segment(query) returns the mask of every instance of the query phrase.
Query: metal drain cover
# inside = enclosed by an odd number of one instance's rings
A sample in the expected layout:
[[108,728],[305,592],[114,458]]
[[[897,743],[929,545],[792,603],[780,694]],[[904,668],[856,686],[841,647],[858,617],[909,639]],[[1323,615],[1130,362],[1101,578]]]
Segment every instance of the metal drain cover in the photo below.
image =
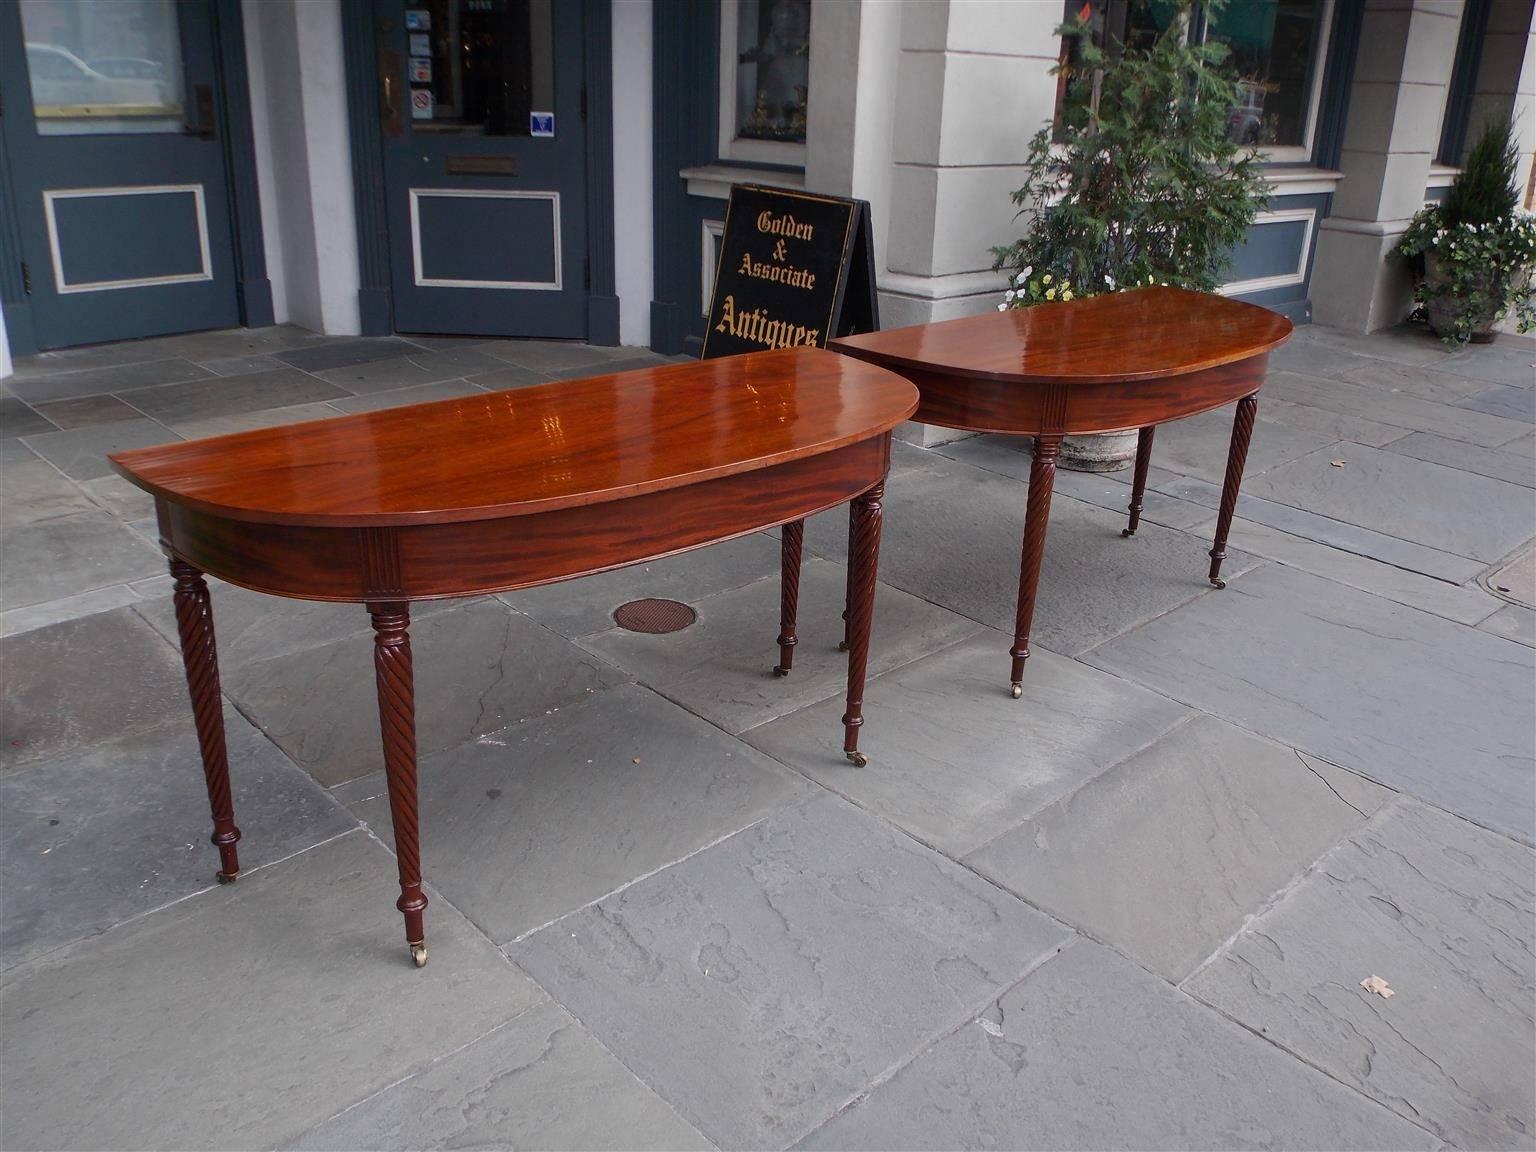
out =
[[613,617],[618,626],[633,632],[652,634],[663,634],[677,632],[691,625],[696,619],[696,612],[683,602],[662,598],[646,598],[625,603],[614,610]]

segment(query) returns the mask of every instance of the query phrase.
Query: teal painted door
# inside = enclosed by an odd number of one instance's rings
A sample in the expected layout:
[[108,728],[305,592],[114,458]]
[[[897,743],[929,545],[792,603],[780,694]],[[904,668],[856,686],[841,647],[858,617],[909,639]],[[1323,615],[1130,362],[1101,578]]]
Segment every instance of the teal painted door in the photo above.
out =
[[587,336],[585,160],[582,4],[560,0],[374,0],[381,83],[380,102],[395,329],[407,332],[582,338]]
[[50,348],[235,325],[239,320],[224,153],[219,136],[211,0],[0,0],[0,132],[7,155],[12,212],[26,267],[31,325],[39,347]]

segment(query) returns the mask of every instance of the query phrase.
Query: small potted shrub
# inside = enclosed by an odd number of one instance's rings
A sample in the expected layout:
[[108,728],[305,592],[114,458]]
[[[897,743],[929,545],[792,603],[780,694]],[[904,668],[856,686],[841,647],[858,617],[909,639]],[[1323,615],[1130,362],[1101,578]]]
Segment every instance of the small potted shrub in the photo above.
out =
[[1449,345],[1491,341],[1498,323],[1513,311],[1519,331],[1526,332],[1536,325],[1536,295],[1531,288],[1531,273],[1536,261],[1536,216],[1519,211],[1515,177],[1519,156],[1507,121],[1488,124],[1470,151],[1463,166],[1442,203],[1417,212],[1398,247],[1417,276],[1415,298],[1423,308],[1429,327]]
[[[1057,123],[1034,135],[1025,164],[1026,182],[1011,198],[1030,218],[1024,235],[1012,244],[994,248],[995,268],[1008,272],[1009,282],[1000,310],[1064,301],[1156,283],[1211,292],[1268,196],[1256,149],[1231,130],[1231,112],[1245,103],[1245,86],[1226,64],[1229,48],[1217,41],[1189,43],[1190,0],[1180,0],[1168,26],[1148,45],[1098,46],[1080,17],[1060,27],[1065,53],[1055,72],[1063,77],[1066,97]],[[1107,437],[1069,437],[1062,448],[1062,465],[1084,471],[1122,467],[1134,453],[1135,432]],[[1225,6],[1224,0],[1206,0],[1207,19],[1214,19]]]

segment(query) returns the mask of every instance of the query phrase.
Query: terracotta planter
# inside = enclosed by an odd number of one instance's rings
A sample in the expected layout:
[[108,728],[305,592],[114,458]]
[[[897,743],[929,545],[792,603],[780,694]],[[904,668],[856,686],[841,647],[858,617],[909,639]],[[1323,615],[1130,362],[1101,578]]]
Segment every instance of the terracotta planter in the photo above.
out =
[[[1449,283],[1450,276],[1438,253],[1431,249],[1425,253],[1425,283],[1431,292],[1424,301],[1429,328],[1438,336],[1445,337],[1453,334],[1456,317],[1461,313],[1461,305],[1454,295],[1435,291]],[[1470,340],[1474,343],[1489,343],[1495,338],[1495,326],[1500,314],[1500,309],[1490,307],[1474,318]]]
[[1059,466],[1070,470],[1088,472],[1105,472],[1123,469],[1130,466],[1134,459],[1139,434],[1134,430],[1086,436],[1069,436],[1063,439],[1059,459]]

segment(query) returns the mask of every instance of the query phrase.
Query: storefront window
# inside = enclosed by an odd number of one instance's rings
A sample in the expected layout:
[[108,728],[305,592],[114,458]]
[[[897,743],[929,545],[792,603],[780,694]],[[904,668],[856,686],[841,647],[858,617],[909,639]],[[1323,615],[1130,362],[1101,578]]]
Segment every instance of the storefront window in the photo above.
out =
[[178,132],[183,128],[182,50],[174,0],[23,0],[20,6],[27,68],[38,133],[42,135],[64,135]]
[[1225,43],[1231,50],[1230,62],[1241,79],[1242,100],[1229,116],[1229,134],[1240,143],[1272,147],[1308,147],[1316,74],[1321,70],[1320,47],[1324,39],[1324,0],[1247,0],[1229,6],[1207,28],[1207,40]]
[[554,136],[554,101],[552,0],[411,0],[406,10],[413,125],[415,130],[477,131],[490,136]]
[[[1241,0],[1227,5],[1220,15],[1208,21],[1197,7],[1190,23],[1193,35],[1228,45],[1230,64],[1240,79],[1240,97],[1228,115],[1228,130],[1234,141],[1260,146],[1272,159],[1299,160],[1310,156],[1332,0]],[[1176,19],[1178,9],[1173,0],[1065,0],[1063,22],[1081,20],[1087,24],[1094,44],[1113,56],[1127,46],[1144,49]],[[1057,124],[1094,105],[1097,82],[1093,72],[1078,65],[1080,51],[1075,39],[1063,42],[1057,97]]]
[[810,0],[720,0],[719,83],[719,157],[736,161],[761,161],[785,165],[804,165],[809,95],[810,28],[813,17]]

